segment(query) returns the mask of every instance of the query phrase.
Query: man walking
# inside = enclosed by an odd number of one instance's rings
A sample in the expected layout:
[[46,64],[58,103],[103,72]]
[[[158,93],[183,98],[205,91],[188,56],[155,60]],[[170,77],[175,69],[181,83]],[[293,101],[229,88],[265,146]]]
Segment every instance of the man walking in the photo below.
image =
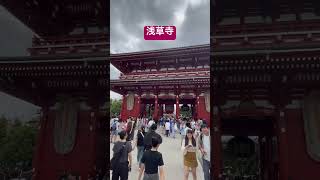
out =
[[113,149],[114,157],[116,156],[119,158],[118,159],[115,169],[113,169],[112,176],[112,180],[122,180],[128,180],[128,175],[131,168],[132,162],[132,148],[131,143],[126,142],[127,134],[125,131],[121,131],[120,133],[119,131],[120,141],[115,142]]
[[150,131],[146,134],[144,138],[144,142],[145,150],[150,150],[152,147],[152,139],[153,137],[157,139],[158,139],[159,144],[163,143],[162,142],[162,138],[160,134],[159,136],[159,134],[155,132],[157,128],[157,125],[156,124],[152,124],[150,128]]
[[202,124],[201,127],[201,133],[199,139],[199,147],[201,154],[202,152],[203,168],[204,178],[205,180],[209,180],[210,178],[210,164],[210,134],[209,130],[206,124]]

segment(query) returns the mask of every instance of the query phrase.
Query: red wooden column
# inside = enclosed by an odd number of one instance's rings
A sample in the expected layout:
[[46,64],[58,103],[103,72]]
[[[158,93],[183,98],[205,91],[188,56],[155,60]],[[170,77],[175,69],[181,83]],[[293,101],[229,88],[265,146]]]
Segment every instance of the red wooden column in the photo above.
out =
[[180,96],[176,95],[176,118],[177,120],[180,116],[180,112],[179,101],[179,97]]
[[164,116],[163,115],[163,104],[160,104],[159,107],[160,108],[159,111],[160,117]]
[[158,96],[156,96],[155,99],[154,110],[153,114],[153,118],[154,120],[158,120],[158,105],[159,107],[158,102]]
[[212,127],[213,132],[211,132],[212,140],[213,141],[211,147],[213,147],[211,159],[211,164],[214,166],[210,169],[212,170],[214,179],[216,180],[221,178],[222,170],[222,153],[221,134],[221,116],[219,110],[217,106],[214,106],[213,109],[213,116]]
[[48,122],[49,108],[47,104],[46,106],[42,107],[40,119],[40,122],[39,133],[37,137],[37,141],[36,148],[35,152],[33,156],[33,164],[34,172],[32,180],[33,179],[39,179],[39,173],[41,168],[43,168],[41,165],[41,160],[43,155],[45,151],[44,146],[45,146],[46,134],[48,133],[47,128],[48,130]]
[[279,112],[278,122],[278,126],[279,152],[279,179],[282,180],[287,180],[288,178],[288,149],[287,130],[286,124],[285,111],[282,109],[280,109]]

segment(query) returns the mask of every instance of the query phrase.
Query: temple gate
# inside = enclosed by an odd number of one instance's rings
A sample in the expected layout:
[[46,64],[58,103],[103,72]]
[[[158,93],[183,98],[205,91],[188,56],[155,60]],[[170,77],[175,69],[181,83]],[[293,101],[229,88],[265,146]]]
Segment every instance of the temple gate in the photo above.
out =
[[164,113],[175,113],[176,117],[180,118],[180,106],[190,104],[194,111],[193,116],[196,119],[203,119],[210,123],[210,96],[209,91],[210,87],[209,76],[209,45],[196,46],[149,51],[132,53],[117,54],[111,55],[111,63],[122,72],[119,80],[111,80],[111,90],[123,95],[123,100],[121,112],[121,119],[125,120],[129,117],[144,117],[147,105],[151,105],[153,112],[152,116],[156,121]]
[[33,162],[33,179],[39,180],[48,179],[57,180],[68,174],[85,179],[95,178],[97,174],[102,175],[107,172],[106,164],[110,160],[106,157],[107,149],[107,132],[108,106],[109,74],[109,65],[107,59],[109,53],[108,32],[107,24],[109,5],[106,1],[92,1],[88,2],[82,1],[52,1],[48,2],[38,1],[30,1],[22,3],[17,1],[4,1],[0,3],[35,33],[32,43],[32,47],[29,48],[30,56],[22,57],[0,58],[0,90],[11,95],[32,103],[41,107],[41,117],[37,142]]
[[319,144],[319,133],[320,129],[315,120],[318,116],[320,71],[319,44],[320,16],[319,11],[320,7],[318,1],[265,1],[253,0],[244,2],[240,1],[236,2],[227,0],[215,0],[211,10],[213,14],[212,23],[212,59],[211,68],[213,75],[212,81],[213,101],[213,159],[214,165],[213,170],[215,179],[221,179],[225,174],[222,156],[221,135],[228,135],[255,136],[259,137],[260,157],[260,179],[267,180],[289,180],[313,179],[320,177]]

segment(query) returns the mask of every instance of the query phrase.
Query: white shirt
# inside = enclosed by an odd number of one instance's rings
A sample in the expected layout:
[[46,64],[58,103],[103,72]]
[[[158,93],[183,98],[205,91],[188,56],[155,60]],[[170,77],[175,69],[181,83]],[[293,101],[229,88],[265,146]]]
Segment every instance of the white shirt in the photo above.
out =
[[186,126],[184,132],[185,130],[184,135],[187,135],[187,131],[189,130],[193,130],[191,129],[190,128]]
[[110,123],[110,128],[111,128],[115,120],[114,118],[111,118]]
[[210,161],[210,134],[209,136],[203,135],[203,146],[205,153],[206,151],[206,156],[205,154],[204,159],[207,159],[205,160]]
[[165,125],[166,130],[170,130],[170,122],[166,122]]
[[148,127],[150,128],[155,122],[152,120],[151,119],[148,123]]
[[195,122],[193,120],[191,123],[191,128],[195,128]]

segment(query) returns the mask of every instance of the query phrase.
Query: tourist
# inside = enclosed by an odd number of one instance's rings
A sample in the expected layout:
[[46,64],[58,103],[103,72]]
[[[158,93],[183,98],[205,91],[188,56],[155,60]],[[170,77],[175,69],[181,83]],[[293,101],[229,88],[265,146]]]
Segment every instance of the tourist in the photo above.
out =
[[163,143],[162,142],[162,138],[160,134],[159,136],[159,134],[155,132],[157,128],[157,126],[158,125],[154,124],[150,127],[150,131],[146,133],[146,134],[144,138],[144,142],[145,150],[150,150],[152,147],[152,137],[154,137],[158,139],[159,144]]
[[191,125],[188,121],[185,126],[185,133],[186,135],[188,130],[193,130],[191,127]]
[[110,127],[111,131],[111,138],[110,142],[112,143],[116,141],[117,139],[118,134],[119,130],[119,124],[118,119],[114,118],[112,122],[111,123],[111,129]]
[[149,130],[148,123],[148,119],[146,118],[144,118],[144,122],[143,120],[145,128],[145,132],[148,132]]
[[170,136],[173,132],[173,127],[174,121],[173,123],[173,118],[170,118],[169,123],[170,121]]
[[210,133],[209,129],[206,124],[202,124],[201,127],[201,133],[199,139],[199,147],[200,151],[202,154],[202,165],[204,176],[204,180],[209,180],[210,178],[210,142]]
[[127,137],[127,141],[132,141],[133,140],[134,128],[133,122],[131,117],[127,120],[127,124],[126,131],[128,136]]
[[196,169],[198,165],[196,154],[197,147],[196,146],[196,141],[193,135],[193,131],[191,129],[187,129],[187,134],[182,145],[183,154],[184,160],[184,180],[188,180],[189,172],[191,168],[191,170],[193,178],[193,180],[197,180],[196,171]]
[[137,147],[137,162],[139,163],[139,167],[140,165],[141,160],[144,150],[144,144],[145,130],[143,126],[138,130],[137,135],[136,145]]
[[138,130],[141,129],[142,125],[143,126],[141,118],[137,118],[137,122],[136,120],[137,124],[137,128]]
[[180,126],[181,141],[181,145],[182,147],[182,143],[185,138],[186,134],[186,129],[185,131],[186,127],[185,123],[182,123]]
[[168,119],[165,123],[166,136],[169,137],[170,127],[170,123]]
[[163,117],[165,116],[161,117],[160,122],[160,130],[163,135],[165,135],[165,117]]
[[[158,138],[154,137],[152,139],[152,148],[144,153],[141,160],[141,168],[139,174],[138,180],[141,180],[143,172],[144,172],[143,180],[164,180],[164,170],[163,166],[164,164],[163,160],[162,155],[159,151],[158,153],[158,148],[160,144],[158,140]],[[160,173],[160,177],[159,179],[159,175]]]
[[200,132],[201,127],[199,122],[196,122],[195,127],[195,137],[197,140],[198,136],[199,138]]
[[113,171],[112,174],[112,180],[122,180],[128,180],[128,177],[129,171],[131,168],[132,160],[132,156],[131,151],[132,153],[132,148],[131,143],[127,142],[126,141],[127,135],[125,131],[121,131],[119,134],[120,138],[120,141],[115,142],[113,149],[113,156],[119,156],[119,160],[117,162],[116,166]]
[[195,130],[195,124],[196,124],[194,119],[193,118],[190,124],[191,124],[191,129]]
[[150,119],[148,123],[149,130],[150,128],[154,123],[155,125],[155,121],[152,119]]
[[123,120],[119,120],[120,124],[119,125],[119,131],[125,131],[126,129],[126,122]]
[[172,135],[173,138],[175,138],[175,136],[177,129],[177,125],[176,121],[173,121]]
[[163,123],[164,119],[162,116],[159,120],[159,125],[161,132],[163,127],[164,121]]

